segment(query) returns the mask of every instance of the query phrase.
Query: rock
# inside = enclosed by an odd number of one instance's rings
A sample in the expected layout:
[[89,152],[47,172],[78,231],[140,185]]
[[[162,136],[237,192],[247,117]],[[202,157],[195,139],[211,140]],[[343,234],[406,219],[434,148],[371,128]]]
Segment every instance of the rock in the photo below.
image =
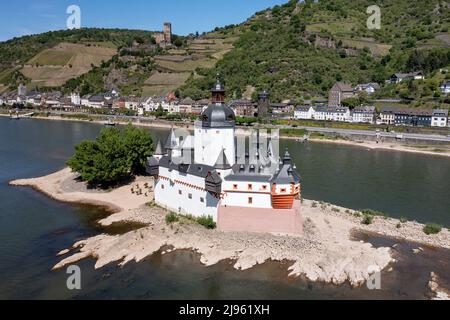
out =
[[65,249],[61,251],[57,254],[57,256],[61,256],[65,255],[71,251],[69,249]]

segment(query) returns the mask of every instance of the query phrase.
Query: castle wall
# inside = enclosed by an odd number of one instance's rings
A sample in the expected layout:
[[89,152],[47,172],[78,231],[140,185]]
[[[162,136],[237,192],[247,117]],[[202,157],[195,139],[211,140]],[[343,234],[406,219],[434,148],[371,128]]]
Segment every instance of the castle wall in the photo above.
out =
[[217,220],[217,208],[220,200],[205,190],[205,180],[200,177],[182,174],[174,170],[171,173],[167,168],[159,167],[159,178],[155,184],[155,202],[159,205],[179,214],[187,215],[191,215],[195,217],[208,216],[212,216],[215,222]]
[[[227,181],[223,181],[222,185],[222,189],[224,194],[223,198],[222,205],[227,206],[247,207],[254,208],[272,208],[271,197],[271,186],[269,182],[264,183],[260,182],[247,182]],[[251,191],[249,186],[251,183]],[[249,200],[251,197],[251,203]]]

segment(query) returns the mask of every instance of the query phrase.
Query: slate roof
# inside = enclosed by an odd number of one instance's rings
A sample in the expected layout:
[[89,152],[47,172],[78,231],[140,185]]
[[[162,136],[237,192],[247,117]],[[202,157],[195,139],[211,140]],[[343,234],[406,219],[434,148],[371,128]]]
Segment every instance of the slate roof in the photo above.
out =
[[231,166],[226,156],[225,151],[223,148],[216,162],[214,167],[217,169],[222,170],[226,170],[231,169]]

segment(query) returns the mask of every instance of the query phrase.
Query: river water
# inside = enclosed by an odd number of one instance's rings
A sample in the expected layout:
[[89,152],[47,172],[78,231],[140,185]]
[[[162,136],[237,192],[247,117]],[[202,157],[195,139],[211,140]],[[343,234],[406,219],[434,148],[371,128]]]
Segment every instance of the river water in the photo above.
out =
[[[79,262],[82,272],[82,291],[69,291],[66,286],[67,275],[64,270],[54,272],[50,269],[58,262],[57,253],[77,241],[103,232],[94,222],[108,214],[102,209],[84,206],[75,206],[57,202],[29,188],[9,187],[7,182],[14,179],[41,176],[63,168],[65,162],[72,153],[74,145],[85,139],[94,139],[103,126],[87,123],[23,119],[16,122],[0,116],[0,299],[20,298],[25,299],[118,299],[122,298],[153,299],[301,299],[406,298],[427,299],[426,285],[430,271],[449,270],[450,251],[425,248],[426,254],[419,257],[410,254],[414,244],[403,243],[395,250],[400,260],[392,273],[386,274],[383,290],[353,289],[346,285],[338,287],[287,277],[288,262],[281,263],[269,262],[245,272],[233,270],[231,261],[225,261],[215,266],[206,268],[200,264],[198,256],[193,252],[180,251],[166,255],[157,254],[138,264],[132,263],[122,268],[112,265],[95,272],[93,259]],[[320,143],[301,144],[294,141],[281,141],[282,151],[287,145],[303,179],[303,194],[306,198],[326,201],[355,209],[367,208],[380,210],[396,217],[405,217],[423,222],[435,222],[450,226],[450,199],[448,195],[450,183],[450,162],[448,158],[387,151],[369,151],[362,148]],[[167,130],[150,130],[155,137],[165,138]],[[381,240],[369,237],[375,244]],[[383,245],[393,245],[387,239]],[[409,274],[406,269],[415,271]]]

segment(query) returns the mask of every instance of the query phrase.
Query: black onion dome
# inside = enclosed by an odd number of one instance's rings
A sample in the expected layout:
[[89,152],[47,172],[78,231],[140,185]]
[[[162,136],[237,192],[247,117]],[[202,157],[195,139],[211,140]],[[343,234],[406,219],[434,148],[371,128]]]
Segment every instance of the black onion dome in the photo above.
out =
[[213,128],[230,127],[235,127],[235,120],[236,120],[234,111],[228,106],[225,104],[211,104],[202,114],[200,118],[203,127]]

